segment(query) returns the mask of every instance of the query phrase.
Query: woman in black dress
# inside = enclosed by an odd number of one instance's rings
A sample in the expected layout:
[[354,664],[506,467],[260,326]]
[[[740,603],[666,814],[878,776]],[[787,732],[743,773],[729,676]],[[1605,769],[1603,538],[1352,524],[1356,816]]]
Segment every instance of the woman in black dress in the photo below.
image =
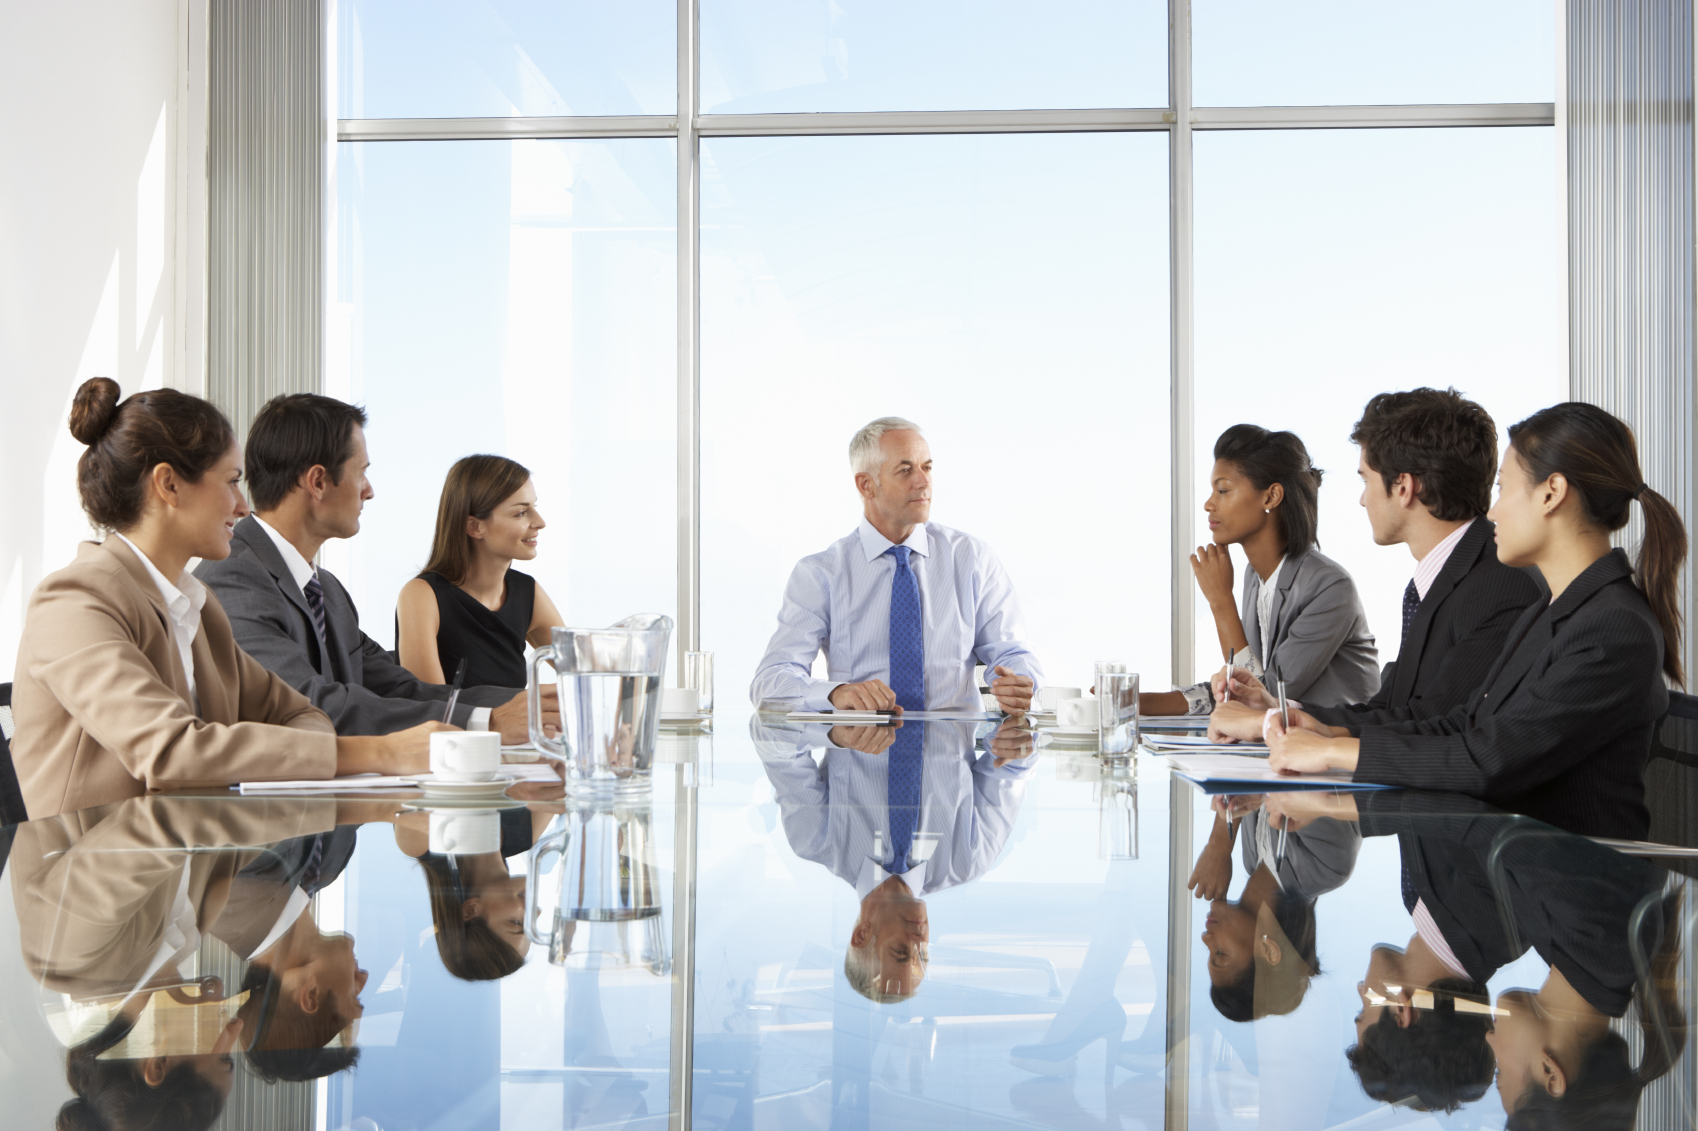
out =
[[541,646],[550,642],[550,629],[564,624],[552,601],[531,576],[511,568],[514,561],[535,559],[538,533],[544,528],[528,469],[513,461],[493,454],[463,457],[450,469],[442,493],[431,555],[425,570],[401,589],[397,612],[397,647],[399,662],[422,681],[448,683],[461,660],[467,661],[466,686],[524,687],[527,682],[524,655],[526,643]]

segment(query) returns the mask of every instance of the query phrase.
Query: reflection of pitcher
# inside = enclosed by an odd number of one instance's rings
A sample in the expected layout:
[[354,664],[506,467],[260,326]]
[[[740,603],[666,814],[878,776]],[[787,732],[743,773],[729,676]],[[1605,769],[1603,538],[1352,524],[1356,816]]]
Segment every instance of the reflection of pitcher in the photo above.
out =
[[[573,806],[564,817],[560,826],[532,848],[527,874],[526,929],[534,943],[548,947],[550,963],[577,969],[645,968],[660,976],[669,972],[670,962],[663,934],[660,888],[652,840],[652,810],[646,805]],[[558,903],[551,909],[539,904],[545,860],[559,856]],[[545,917],[551,921],[546,933],[539,928]]]
[[[566,760],[569,790],[574,794],[631,794],[646,791],[652,768],[660,715],[660,683],[673,624],[669,616],[639,613],[605,629],[553,628],[551,645],[540,649],[533,660],[530,697],[530,736],[538,749]],[[541,731],[538,666],[547,661],[556,672],[563,731],[562,741],[548,738]]]

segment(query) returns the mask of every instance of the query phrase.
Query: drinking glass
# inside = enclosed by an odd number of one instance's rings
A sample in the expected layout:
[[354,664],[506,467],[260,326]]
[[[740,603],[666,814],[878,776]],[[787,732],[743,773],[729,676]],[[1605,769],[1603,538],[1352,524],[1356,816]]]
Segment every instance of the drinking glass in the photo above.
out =
[[704,714],[711,714],[714,708],[714,654],[710,652],[692,652],[684,653],[684,686],[697,692],[698,710]]
[[1099,752],[1106,755],[1125,755],[1135,751],[1138,741],[1139,674],[1120,671],[1099,671],[1097,689]]

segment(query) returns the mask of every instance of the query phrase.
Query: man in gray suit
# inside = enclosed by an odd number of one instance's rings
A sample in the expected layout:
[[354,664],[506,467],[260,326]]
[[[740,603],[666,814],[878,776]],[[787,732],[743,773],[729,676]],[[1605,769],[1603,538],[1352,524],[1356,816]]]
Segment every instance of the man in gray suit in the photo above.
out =
[[[239,646],[326,712],[342,735],[382,735],[440,718],[450,687],[419,681],[360,629],[357,610],[335,576],[310,564],[325,540],[356,535],[364,502],[372,497],[361,409],[327,397],[297,393],[271,399],[252,422],[244,464],[254,513],[236,524],[228,559],[202,562],[194,574],[214,591],[230,619]],[[463,690],[451,722],[465,729],[499,729],[506,744],[529,741],[525,690],[476,686]],[[544,726],[559,728],[558,712],[552,700],[545,703]]]

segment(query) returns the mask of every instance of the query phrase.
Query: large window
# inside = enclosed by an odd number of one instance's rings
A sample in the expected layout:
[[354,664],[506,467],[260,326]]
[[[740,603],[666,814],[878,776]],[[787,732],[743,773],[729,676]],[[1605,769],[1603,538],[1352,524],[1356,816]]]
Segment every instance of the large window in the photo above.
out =
[[[1206,536],[1201,509],[1216,434],[1242,419],[1298,431],[1324,471],[1321,547],[1355,575],[1385,661],[1394,654],[1408,552],[1374,547],[1360,511],[1351,425],[1376,391],[1452,385],[1481,401],[1503,427],[1564,395],[1561,161],[1554,124],[1555,9],[1545,0],[1364,4],[1351,0],[987,0],[623,0],[339,0],[334,34],[339,115],[328,390],[368,405],[378,495],[366,513],[374,537],[331,545],[375,635],[385,639],[398,587],[423,561],[443,472],[461,454],[495,450],[533,467],[548,529],[534,571],[573,624],[596,625],[647,609],[677,616],[676,648],[715,651],[721,702],[741,702],[795,560],[850,532],[858,518],[845,447],[861,423],[894,412],[925,425],[938,462],[934,518],[988,540],[1022,596],[1027,632],[1054,683],[1084,685],[1096,659],[1129,660],[1152,689],[1201,677],[1219,661],[1185,558]],[[771,869],[739,847],[735,819],[705,840],[721,883]],[[660,1038],[635,1011],[609,1047],[645,1072],[661,1062]],[[777,1063],[761,1069],[762,1094],[811,1084]],[[1340,1084],[1332,1113],[1341,1124],[1373,1106]],[[704,957],[703,1002],[725,992],[721,958]],[[1254,1114],[1256,1078],[1241,1077],[1228,1107]],[[771,820],[765,782],[755,774],[749,820]],[[567,1097],[561,1126],[584,1122],[592,1105]],[[1031,874],[1046,885],[1099,879]]]

